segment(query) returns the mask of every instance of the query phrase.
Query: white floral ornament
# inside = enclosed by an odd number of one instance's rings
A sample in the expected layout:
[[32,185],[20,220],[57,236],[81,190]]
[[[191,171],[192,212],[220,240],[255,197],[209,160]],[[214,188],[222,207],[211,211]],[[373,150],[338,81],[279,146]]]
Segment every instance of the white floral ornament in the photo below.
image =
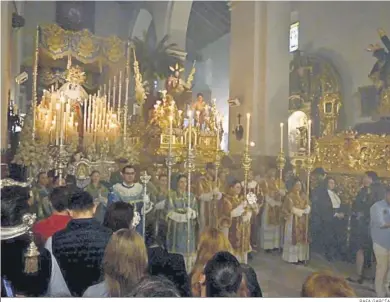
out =
[[247,200],[249,205],[255,205],[257,202],[257,196],[252,192],[251,192],[247,194]]
[[139,212],[135,211],[134,213],[133,222],[132,220],[132,225],[135,229],[137,227],[141,220],[141,216],[140,216]]

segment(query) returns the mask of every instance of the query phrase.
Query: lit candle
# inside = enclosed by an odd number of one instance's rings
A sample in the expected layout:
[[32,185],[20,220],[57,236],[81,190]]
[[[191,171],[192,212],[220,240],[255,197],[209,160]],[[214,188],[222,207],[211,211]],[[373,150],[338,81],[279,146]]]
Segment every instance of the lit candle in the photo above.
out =
[[280,146],[280,152],[283,152],[283,132],[284,124],[282,123],[280,123],[280,135],[281,139]]
[[310,119],[308,122],[308,156],[312,155],[311,154],[311,130],[312,122]]
[[111,80],[109,80],[108,89],[108,102],[112,101],[111,100]]
[[59,145],[59,130],[60,114],[60,110],[61,106],[60,103],[57,103],[56,106],[56,126],[55,130],[56,134],[56,145]]
[[116,76],[114,76],[113,91],[113,110],[115,110],[116,100],[116,86],[117,82],[116,81]]
[[87,99],[84,99],[84,106],[83,111],[84,109],[83,120],[83,133],[86,133],[87,113]]
[[172,152],[172,146],[173,130],[173,117],[171,114],[169,117],[170,126],[169,137],[170,135],[169,144],[169,156],[171,156]]
[[220,132],[219,128],[218,117],[216,118],[217,120],[216,124],[217,138],[217,151],[219,150],[220,146]]
[[191,150],[192,144],[191,139],[192,141],[192,112],[190,109],[188,112],[189,129],[189,144],[188,142],[189,146],[189,150]]
[[[60,127],[61,127],[60,141],[60,145],[63,145],[64,141],[65,122],[66,115],[67,114],[63,112],[63,111],[62,109],[60,113],[62,118]],[[65,101],[62,99],[64,101],[61,101],[62,108],[64,107],[63,102]]]
[[[120,71],[119,76],[119,82],[118,99],[118,114],[120,109],[121,108],[122,92],[122,71]],[[119,119],[120,121],[120,117],[119,115]]]
[[250,113],[247,113],[247,118],[246,133],[246,146],[248,149],[249,145],[250,131],[250,117],[251,117]]

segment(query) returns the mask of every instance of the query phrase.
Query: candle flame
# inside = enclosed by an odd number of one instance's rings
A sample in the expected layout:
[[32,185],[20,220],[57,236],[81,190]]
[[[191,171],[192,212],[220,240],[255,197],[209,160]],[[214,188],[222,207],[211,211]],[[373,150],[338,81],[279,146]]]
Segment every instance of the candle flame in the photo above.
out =
[[247,118],[249,119],[251,115],[250,113],[247,113]]
[[284,124],[285,123],[280,123],[280,127],[283,128]]

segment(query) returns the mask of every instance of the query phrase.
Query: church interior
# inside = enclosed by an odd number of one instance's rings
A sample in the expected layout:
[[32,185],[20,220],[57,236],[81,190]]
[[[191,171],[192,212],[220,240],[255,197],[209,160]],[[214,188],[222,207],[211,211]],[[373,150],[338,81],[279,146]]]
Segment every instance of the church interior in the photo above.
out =
[[[252,233],[259,233],[259,247],[244,260],[254,267],[265,297],[299,297],[301,284],[310,273],[322,269],[331,270],[346,277],[355,273],[354,258],[349,249],[353,243],[355,203],[367,171],[375,172],[375,180],[384,187],[390,184],[390,2],[362,1],[232,1],[1,1],[1,177],[4,183],[34,183],[42,171],[52,171],[61,180],[73,175],[79,188],[90,184],[93,171],[98,171],[102,181],[110,182],[112,175],[121,170],[123,160],[134,166],[145,189],[162,175],[167,175],[170,190],[172,177],[180,173],[187,175],[188,191],[198,195],[198,183],[212,165],[216,172],[216,185],[224,195],[220,182],[228,186],[231,176],[243,183],[242,195],[251,204],[252,193],[261,208],[272,188],[261,184],[273,170],[276,196],[283,188],[288,192],[293,176],[299,180],[312,205],[310,215],[306,211],[306,245],[310,245],[310,257],[303,259],[304,266],[293,266],[277,250],[261,249],[262,210],[256,212],[259,217],[258,225],[252,220]],[[337,244],[339,258],[330,260],[322,255],[323,244],[318,244],[319,233],[313,233],[314,228],[321,228],[314,219],[320,219],[314,205],[315,195],[324,175],[335,182],[337,194],[346,217],[338,229],[330,230],[344,234]],[[358,296],[376,297],[374,281],[351,282]],[[255,180],[260,186],[253,193],[250,184]],[[368,274],[373,278],[375,269],[373,264]]]

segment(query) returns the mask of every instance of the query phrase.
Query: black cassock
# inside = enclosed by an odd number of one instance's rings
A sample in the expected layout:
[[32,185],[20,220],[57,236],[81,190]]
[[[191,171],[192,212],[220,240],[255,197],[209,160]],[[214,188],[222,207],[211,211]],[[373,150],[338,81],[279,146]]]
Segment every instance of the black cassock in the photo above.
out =
[[342,213],[347,214],[347,207],[341,203],[340,208],[333,208],[332,202],[327,189],[325,186],[320,186],[312,193],[312,205],[311,228],[312,248],[314,251],[323,255],[329,260],[339,260],[344,259],[346,251],[347,241],[346,231],[348,218],[345,216],[344,218],[340,219],[334,216],[337,213]]

